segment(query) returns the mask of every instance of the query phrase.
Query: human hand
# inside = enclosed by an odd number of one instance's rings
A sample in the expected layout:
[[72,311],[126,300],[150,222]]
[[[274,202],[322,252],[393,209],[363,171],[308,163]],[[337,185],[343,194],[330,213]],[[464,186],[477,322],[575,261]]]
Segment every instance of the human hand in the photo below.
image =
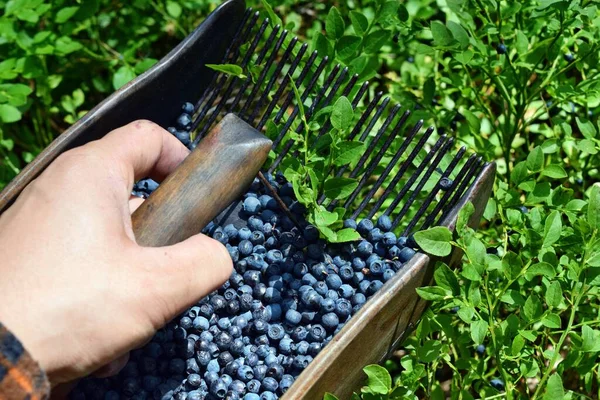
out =
[[17,336],[46,372],[53,386],[87,375],[148,341],[157,330],[179,313],[219,286],[231,275],[232,263],[227,251],[219,242],[199,234],[175,245],[159,248],[144,248],[136,244],[131,225],[131,213],[141,203],[141,199],[129,199],[134,180],[149,176],[159,181],[171,172],[188,154],[188,150],[166,131],[149,121],[137,121],[113,131],[103,138],[62,154],[35,180],[25,188],[13,205],[0,216],[0,321]]

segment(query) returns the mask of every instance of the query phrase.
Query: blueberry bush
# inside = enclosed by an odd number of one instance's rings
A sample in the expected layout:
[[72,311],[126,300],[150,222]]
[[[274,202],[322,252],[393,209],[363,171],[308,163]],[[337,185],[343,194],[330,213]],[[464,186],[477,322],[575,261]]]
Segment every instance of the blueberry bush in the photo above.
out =
[[[598,118],[600,111],[600,9],[592,0],[524,0],[519,2],[491,0],[300,2],[277,0],[269,3],[251,1],[247,4],[274,14],[283,24],[321,53],[337,60],[414,113],[411,118],[422,119],[498,165],[497,179],[480,228],[476,232],[464,224],[472,208],[463,210],[455,236],[438,227],[414,235],[425,252],[447,254],[453,246],[464,250],[463,265],[454,270],[443,264],[437,265],[432,285],[418,290],[418,295],[432,302],[415,331],[385,367],[365,366],[366,385],[354,398],[373,399],[418,398],[597,398],[600,394],[598,359],[600,351],[599,287],[600,283],[600,187],[598,182],[600,141]],[[105,96],[151,66],[218,4],[212,1],[135,1],[125,5],[103,0],[72,2],[34,0],[0,0],[0,188],[57,135]],[[179,371],[182,365],[164,366]]]

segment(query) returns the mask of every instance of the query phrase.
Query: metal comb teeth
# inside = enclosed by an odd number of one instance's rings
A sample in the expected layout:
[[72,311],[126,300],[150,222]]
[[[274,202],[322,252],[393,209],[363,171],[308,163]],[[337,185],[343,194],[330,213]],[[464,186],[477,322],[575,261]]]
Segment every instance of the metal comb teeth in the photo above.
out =
[[[333,104],[341,96],[347,96],[359,118],[344,140],[357,140],[366,143],[365,152],[353,167],[336,167],[329,170],[334,176],[356,178],[358,185],[346,199],[332,201],[321,195],[318,202],[330,210],[341,207],[346,210],[346,217],[354,218],[387,215],[392,218],[394,228],[402,231],[405,236],[418,229],[424,229],[441,222],[459,201],[483,167],[482,160],[475,155],[465,158],[466,151],[464,147],[455,152],[455,139],[446,136],[436,137],[433,128],[423,129],[423,121],[411,121],[411,112],[394,103],[381,92],[372,93],[368,82],[361,82],[358,75],[350,75],[348,68],[331,63],[327,57],[320,58],[316,51],[309,52],[308,47],[279,26],[271,27],[268,18],[259,23],[259,14],[248,8],[241,25],[221,63],[241,65],[247,77],[230,76],[223,73],[216,73],[206,91],[196,105],[192,128],[195,144],[227,113],[232,112],[260,130],[264,130],[270,120],[277,126],[277,132],[272,138],[275,158],[271,160],[266,172],[273,173],[279,169],[286,157],[299,155],[294,140],[287,135],[289,131],[302,132],[304,128],[298,117],[300,109],[291,86],[292,81],[298,89],[307,121],[319,111]],[[333,128],[328,118],[322,124],[311,140],[312,147]]]

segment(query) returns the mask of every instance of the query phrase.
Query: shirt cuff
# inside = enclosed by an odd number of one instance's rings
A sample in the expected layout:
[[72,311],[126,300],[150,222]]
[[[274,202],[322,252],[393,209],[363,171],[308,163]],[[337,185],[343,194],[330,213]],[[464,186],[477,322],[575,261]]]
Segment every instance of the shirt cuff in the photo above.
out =
[[36,400],[48,399],[50,392],[50,385],[45,373],[39,365],[25,349],[21,343],[5,326],[0,323],[0,398],[10,400],[21,400],[25,399]]

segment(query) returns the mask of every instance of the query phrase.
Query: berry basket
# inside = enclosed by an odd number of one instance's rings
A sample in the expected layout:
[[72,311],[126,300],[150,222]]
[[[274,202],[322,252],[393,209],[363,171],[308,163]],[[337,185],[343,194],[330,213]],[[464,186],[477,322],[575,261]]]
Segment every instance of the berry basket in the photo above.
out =
[[[167,128],[187,100],[201,98],[216,73],[204,64],[219,64],[244,20],[246,10],[243,0],[229,0],[209,15],[201,25],[151,69],[117,91],[97,106],[54,141],[0,193],[0,214],[10,205],[24,188],[64,151],[99,138],[111,130],[137,119],[149,119]],[[415,288],[431,284],[436,258],[417,252],[342,328],[299,376],[282,398],[289,399],[320,399],[327,390],[346,400],[362,381],[361,366],[382,361],[388,357],[417,323],[427,304],[416,295]],[[474,227],[478,224],[492,189],[495,164],[482,164],[470,184],[439,223],[453,230],[459,210],[468,202],[472,202],[475,209],[469,224]],[[443,261],[453,265],[460,261],[461,255],[457,251]]]

